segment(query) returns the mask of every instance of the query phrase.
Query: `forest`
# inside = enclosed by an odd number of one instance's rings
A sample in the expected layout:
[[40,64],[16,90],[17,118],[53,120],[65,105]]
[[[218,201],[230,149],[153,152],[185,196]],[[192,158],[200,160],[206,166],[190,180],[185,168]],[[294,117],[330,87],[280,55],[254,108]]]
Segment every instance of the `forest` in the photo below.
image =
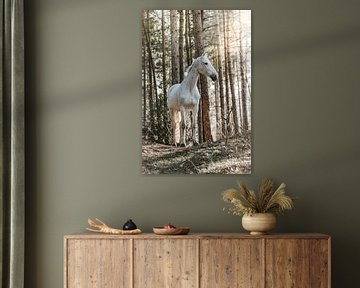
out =
[[[142,15],[142,157],[142,173],[147,174],[205,174],[209,173],[234,174],[251,174],[251,15],[251,10],[143,10]],[[173,85],[179,83],[183,84],[193,71],[198,58],[205,54],[207,55],[206,61],[210,62],[206,68],[213,67],[216,72],[216,82],[199,72],[199,78],[195,78],[200,97],[197,108],[185,113],[184,145],[180,145],[176,139],[178,131],[173,127],[174,120],[168,106],[169,88]]]

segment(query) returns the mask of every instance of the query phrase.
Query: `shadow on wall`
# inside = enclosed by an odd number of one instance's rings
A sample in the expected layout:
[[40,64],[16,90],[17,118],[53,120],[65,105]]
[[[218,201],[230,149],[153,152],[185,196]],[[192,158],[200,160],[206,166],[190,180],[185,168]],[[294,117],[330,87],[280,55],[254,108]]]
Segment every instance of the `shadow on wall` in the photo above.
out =
[[[47,8],[52,10],[59,9],[73,9],[79,6],[82,7],[85,5],[91,5],[92,3],[97,4],[98,4],[98,1],[96,0],[76,0],[78,1],[66,0],[61,1],[55,0],[49,0],[45,1],[42,1],[41,6],[42,4],[44,8]],[[118,1],[114,0],[113,2],[117,2]]]
[[[46,112],[82,105],[86,102],[89,103],[103,102],[105,100],[109,100],[109,97],[114,98],[122,98],[130,96],[130,91],[139,90],[135,92],[141,93],[140,88],[140,69],[138,74],[134,74],[125,78],[120,79],[116,82],[102,83],[96,86],[87,88],[82,91],[67,94],[66,96],[60,95],[53,97],[44,103],[46,109],[50,110]],[[360,41],[360,26],[356,26],[333,33],[317,35],[307,39],[302,39],[292,43],[264,50],[253,51],[256,53],[256,62],[260,64],[265,62],[272,61],[283,60],[284,57],[290,57],[296,54],[301,54],[314,52],[325,48],[340,45],[345,45],[349,43]]]
[[[122,78],[115,82],[104,83],[91,87],[87,87],[81,91],[69,93],[65,95],[57,95],[50,98],[52,99],[46,99],[43,105],[47,113],[65,109],[74,108],[81,106],[85,104],[95,104],[107,102],[107,101],[119,98],[127,98],[134,95],[134,89],[140,86],[139,81],[139,75],[131,75],[126,78]],[[139,108],[140,106],[140,99],[139,101]]]
[[359,25],[350,27],[335,32],[337,33],[318,34],[306,39],[300,39],[295,42],[291,42],[286,45],[277,46],[275,47],[262,50],[258,50],[253,53],[256,55],[256,62],[260,64],[264,62],[281,60],[285,57],[289,57],[298,54],[303,54],[318,51],[327,47],[332,47],[342,45],[347,45],[351,43],[360,41],[360,27]]
[[[356,265],[345,265],[351,259],[356,259],[355,255],[360,256],[360,247],[356,244],[360,242],[360,234],[357,228],[358,222],[358,201],[356,201],[359,192],[346,184],[358,179],[358,167],[360,160],[360,151],[358,148],[360,143],[352,143],[352,146],[345,149],[339,149],[331,154],[319,152],[319,155],[311,155],[300,163],[289,164],[284,171],[288,171],[285,177],[295,188],[291,188],[291,195],[299,197],[295,204],[295,210],[285,215],[285,217],[279,217],[278,227],[283,231],[296,233],[303,232],[317,232],[329,234],[332,238],[332,249],[333,283],[334,287],[351,287],[349,286],[343,286],[343,275],[356,275],[357,271]],[[340,179],[337,175],[342,175]]]

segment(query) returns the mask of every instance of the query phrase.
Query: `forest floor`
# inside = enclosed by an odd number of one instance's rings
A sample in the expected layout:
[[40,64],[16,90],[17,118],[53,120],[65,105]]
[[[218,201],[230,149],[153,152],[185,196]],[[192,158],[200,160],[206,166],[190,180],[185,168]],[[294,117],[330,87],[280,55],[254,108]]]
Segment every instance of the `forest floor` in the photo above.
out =
[[142,173],[145,174],[251,174],[251,139],[250,135],[229,138],[227,141],[223,140],[210,143],[205,143],[196,146],[178,147],[154,143],[143,140],[142,151]]

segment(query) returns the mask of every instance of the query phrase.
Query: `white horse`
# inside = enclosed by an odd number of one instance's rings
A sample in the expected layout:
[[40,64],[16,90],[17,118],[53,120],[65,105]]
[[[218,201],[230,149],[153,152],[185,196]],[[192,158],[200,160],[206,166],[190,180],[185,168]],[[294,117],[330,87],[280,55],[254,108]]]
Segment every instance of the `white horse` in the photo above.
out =
[[[208,58],[207,53],[203,53],[200,57],[194,59],[192,65],[187,70],[187,75],[181,83],[175,84],[169,88],[168,93],[167,104],[170,111],[170,114],[175,145],[179,143],[177,138],[180,138],[180,146],[186,146],[185,139],[186,135],[185,131],[186,125],[186,111],[192,111],[192,139],[195,146],[198,142],[196,137],[195,126],[197,119],[199,106],[200,94],[197,87],[197,82],[200,74],[210,77],[215,82],[218,78],[218,74],[211,63]],[[178,131],[180,127],[180,137],[178,137]]]

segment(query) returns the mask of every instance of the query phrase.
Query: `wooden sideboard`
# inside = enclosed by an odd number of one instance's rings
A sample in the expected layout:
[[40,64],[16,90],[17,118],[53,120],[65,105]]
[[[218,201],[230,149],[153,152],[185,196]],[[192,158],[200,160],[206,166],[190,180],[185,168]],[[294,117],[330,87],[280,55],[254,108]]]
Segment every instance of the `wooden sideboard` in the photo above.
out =
[[321,234],[274,234],[262,236],[252,236],[245,234],[207,234],[203,233],[180,236],[160,236],[153,234],[144,234],[133,236],[120,236],[93,234],[77,234],[64,236],[64,288],[171,288],[175,287],[188,288],[289,288],[331,288],[331,240],[329,236]]

